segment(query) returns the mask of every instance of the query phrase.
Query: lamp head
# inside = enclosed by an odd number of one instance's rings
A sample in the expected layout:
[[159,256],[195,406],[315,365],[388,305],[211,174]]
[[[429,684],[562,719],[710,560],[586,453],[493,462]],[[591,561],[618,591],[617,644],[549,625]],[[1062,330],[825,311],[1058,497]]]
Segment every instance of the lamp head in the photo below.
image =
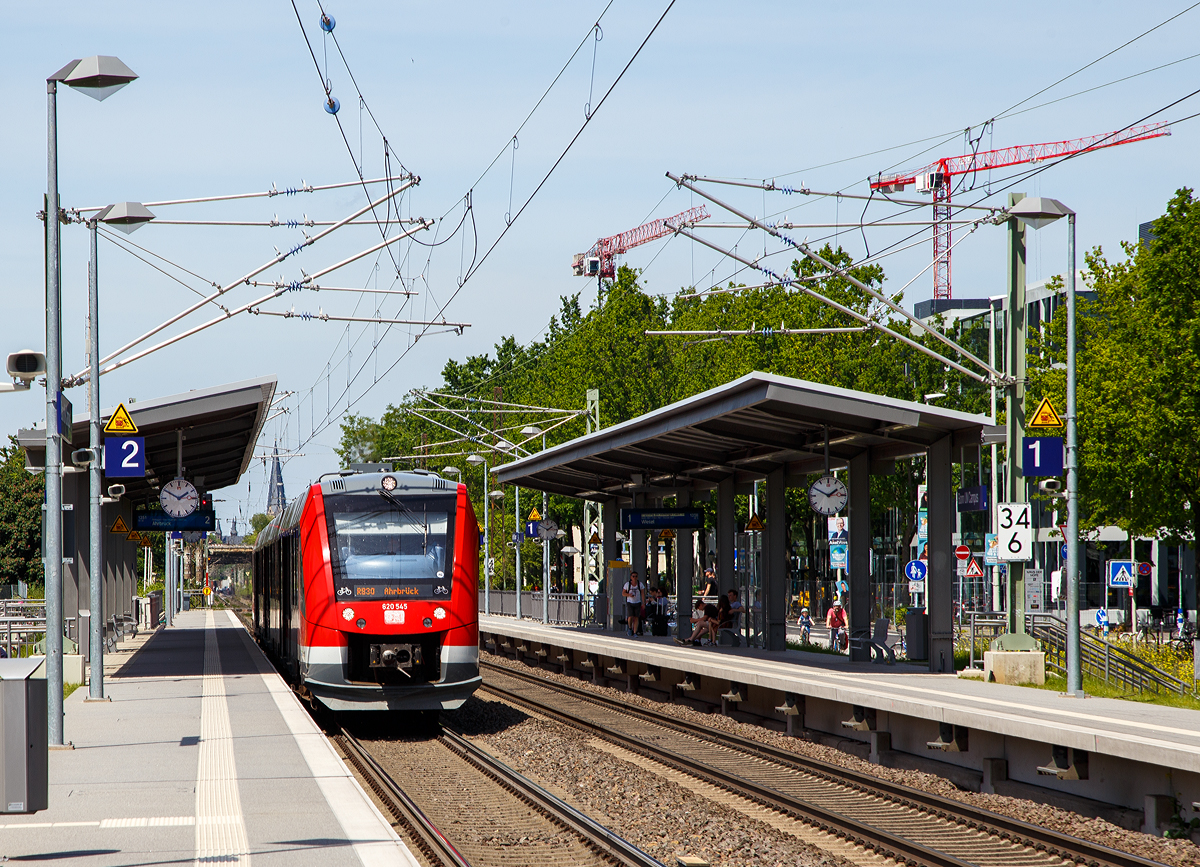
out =
[[470,454],[466,459],[467,463],[476,466],[483,464],[485,460],[483,456],[479,454]]
[[110,225],[126,234],[130,234],[149,221],[155,219],[155,215],[139,202],[123,202],[110,205],[101,210],[94,218],[98,221]]
[[521,430],[521,435],[523,436],[530,437],[539,435],[543,433],[542,429],[534,425],[528,425]]
[[489,492],[488,496],[492,499],[498,501],[504,497],[504,491],[496,489]]
[[1009,214],[1031,228],[1037,230],[1065,216],[1073,215],[1075,212],[1056,199],[1039,197],[1025,197],[1018,202],[1009,209]]
[[48,80],[63,82],[75,89],[97,100],[102,101],[129,83],[137,79],[137,75],[116,57],[99,55],[79,60],[74,60],[52,75]]

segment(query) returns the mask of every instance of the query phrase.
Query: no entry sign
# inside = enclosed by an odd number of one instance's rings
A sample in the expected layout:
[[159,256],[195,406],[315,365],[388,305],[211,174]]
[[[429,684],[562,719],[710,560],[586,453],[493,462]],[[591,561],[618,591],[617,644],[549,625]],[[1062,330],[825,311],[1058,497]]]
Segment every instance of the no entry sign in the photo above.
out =
[[958,545],[955,550],[955,555],[958,560],[965,561],[971,557],[971,551],[969,547],[965,545]]

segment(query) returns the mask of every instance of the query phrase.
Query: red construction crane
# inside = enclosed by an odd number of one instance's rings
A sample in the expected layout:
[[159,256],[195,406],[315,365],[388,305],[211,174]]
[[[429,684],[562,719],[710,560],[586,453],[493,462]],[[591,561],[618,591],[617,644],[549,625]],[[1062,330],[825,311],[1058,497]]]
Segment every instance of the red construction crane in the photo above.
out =
[[674,226],[687,225],[710,218],[705,206],[698,206],[671,217],[657,219],[620,234],[600,239],[586,252],[574,255],[572,265],[573,275],[611,279],[615,277],[615,257],[633,248],[673,233],[673,229],[667,226],[668,222]]
[[1167,122],[1128,128],[1115,133],[1095,135],[1073,140],[1018,146],[942,159],[919,170],[890,175],[881,175],[871,182],[871,188],[886,193],[898,192],[914,184],[919,192],[932,193],[934,208],[934,299],[951,298],[951,196],[954,176],[1064,157],[1088,150],[1095,150],[1171,135]]

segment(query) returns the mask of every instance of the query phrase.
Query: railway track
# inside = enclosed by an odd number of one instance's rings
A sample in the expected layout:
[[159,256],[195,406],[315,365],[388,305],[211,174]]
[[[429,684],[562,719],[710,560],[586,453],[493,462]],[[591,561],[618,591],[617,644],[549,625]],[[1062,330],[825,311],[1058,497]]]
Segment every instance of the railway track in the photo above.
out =
[[[621,867],[661,867],[665,866],[450,730],[429,741],[403,741],[400,749],[386,749],[389,742],[362,742],[344,730],[334,737],[347,757],[399,823],[428,863],[441,867],[502,867],[533,864],[546,867],[561,865],[617,865]],[[403,787],[396,782],[397,777],[405,781]]]
[[482,689],[501,699],[585,731],[598,738],[800,820],[901,863],[933,867],[1057,867],[1076,864],[1092,867],[1154,867],[1156,862],[972,806],[776,748],[769,745],[622,702],[598,694],[481,660],[486,675]]

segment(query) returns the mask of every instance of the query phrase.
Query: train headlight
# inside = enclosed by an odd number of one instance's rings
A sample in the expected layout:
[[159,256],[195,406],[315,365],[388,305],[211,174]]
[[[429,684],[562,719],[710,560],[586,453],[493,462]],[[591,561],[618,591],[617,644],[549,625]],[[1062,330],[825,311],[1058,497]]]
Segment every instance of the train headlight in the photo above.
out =
[[366,625],[366,622],[364,618],[359,618],[356,625],[361,629],[365,629]]
[[342,614],[343,618],[347,621],[353,620],[355,616],[355,613],[353,609],[349,607],[343,608]]
[[432,627],[433,623],[432,619],[428,617],[423,619],[423,624],[426,629]]
[[397,485],[397,480],[392,476],[388,475],[383,478],[380,486],[385,490],[390,492],[396,489]]
[[433,613],[435,619],[440,620],[444,619],[446,617],[446,613],[445,609],[441,607],[435,608]]

